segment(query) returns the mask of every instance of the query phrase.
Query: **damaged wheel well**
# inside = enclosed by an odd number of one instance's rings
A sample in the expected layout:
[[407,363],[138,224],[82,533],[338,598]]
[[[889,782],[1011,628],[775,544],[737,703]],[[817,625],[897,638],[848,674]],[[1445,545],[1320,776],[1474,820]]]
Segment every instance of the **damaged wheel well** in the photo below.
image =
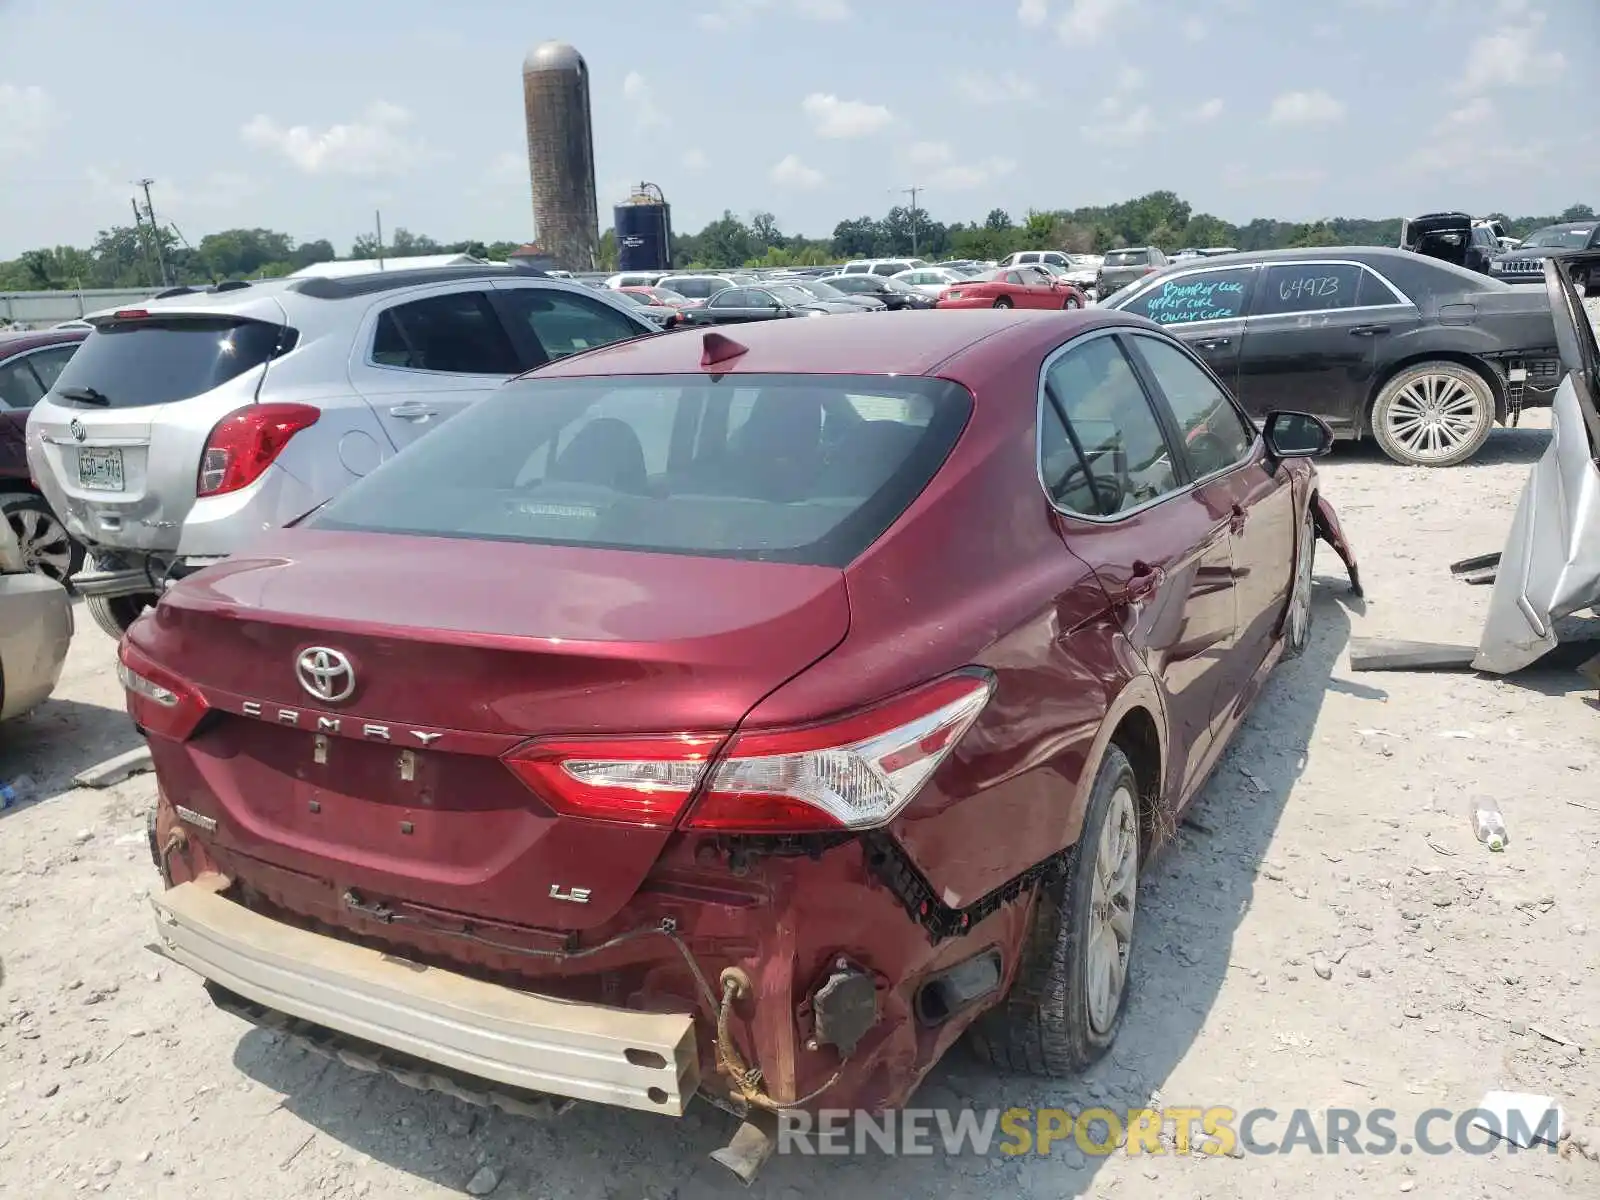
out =
[[1140,797],[1140,827],[1146,855],[1171,834],[1172,815],[1165,814],[1161,802],[1163,767],[1160,738],[1154,717],[1144,707],[1135,707],[1122,717],[1110,739],[1127,757],[1137,780]]
[[1483,358],[1463,352],[1445,350],[1418,353],[1392,363],[1382,375],[1375,378],[1361,416],[1360,437],[1371,436],[1373,409],[1382,390],[1393,378],[1403,371],[1427,362],[1448,362],[1465,368],[1480,376],[1489,386],[1494,399],[1496,422],[1504,424],[1507,414],[1507,403],[1504,378],[1499,370]]

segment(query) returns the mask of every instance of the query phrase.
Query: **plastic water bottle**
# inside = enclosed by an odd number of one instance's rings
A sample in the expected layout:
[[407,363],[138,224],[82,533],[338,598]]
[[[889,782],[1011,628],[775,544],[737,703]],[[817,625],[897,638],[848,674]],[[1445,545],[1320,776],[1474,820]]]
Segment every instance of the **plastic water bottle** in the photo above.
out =
[[22,804],[33,797],[35,790],[35,781],[30,775],[23,775],[0,784],[0,811]]
[[1495,853],[1502,851],[1507,843],[1508,835],[1504,819],[1495,801],[1486,797],[1474,797],[1469,804],[1469,814],[1477,839]]

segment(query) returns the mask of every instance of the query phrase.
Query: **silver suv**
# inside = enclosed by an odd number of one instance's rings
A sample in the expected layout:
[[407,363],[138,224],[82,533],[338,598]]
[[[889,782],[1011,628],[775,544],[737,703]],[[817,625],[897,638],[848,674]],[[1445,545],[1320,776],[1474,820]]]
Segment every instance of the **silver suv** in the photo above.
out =
[[116,637],[155,599],[166,582],[231,555],[259,531],[286,525],[318,506],[386,459],[520,372],[583,349],[656,331],[655,325],[602,291],[492,264],[218,285],[92,316],[93,331],[27,419],[28,466],[53,509],[88,550],[90,560],[73,581],[98,625]]

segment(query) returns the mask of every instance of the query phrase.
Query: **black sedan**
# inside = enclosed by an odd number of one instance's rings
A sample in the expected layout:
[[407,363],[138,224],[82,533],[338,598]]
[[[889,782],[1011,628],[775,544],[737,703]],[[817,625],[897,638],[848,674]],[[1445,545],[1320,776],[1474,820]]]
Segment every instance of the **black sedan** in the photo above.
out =
[[933,308],[937,299],[895,279],[863,272],[825,276],[822,282],[850,296],[868,296],[878,299],[890,310]]
[[775,283],[765,285],[727,288],[712,295],[703,307],[682,311],[687,323],[699,325],[738,323],[782,318],[820,316],[832,314],[859,313],[861,308],[846,301],[832,301],[819,299],[801,287],[790,284]]
[[1507,282],[1539,285],[1542,292],[1544,283],[1543,266],[1545,259],[1554,258],[1566,268],[1570,278],[1590,296],[1600,295],[1600,221],[1588,220],[1550,226],[1534,231],[1514,249],[1494,257],[1489,265],[1490,274]]
[[782,282],[798,287],[820,300],[851,303],[861,310],[879,312],[886,311],[887,307],[883,301],[870,294],[864,293],[852,294],[841,291],[820,279],[802,278],[784,279]]
[[1176,334],[1200,355],[1258,421],[1275,407],[1310,412],[1325,419],[1342,439],[1373,437],[1387,456],[1406,465],[1438,467],[1464,463],[1482,447],[1496,422],[1514,423],[1523,408],[1550,405],[1561,374],[1549,301],[1540,290],[1517,288],[1451,264],[1396,248],[1320,248],[1235,254],[1178,263],[1130,285],[1101,303],[1150,318]]

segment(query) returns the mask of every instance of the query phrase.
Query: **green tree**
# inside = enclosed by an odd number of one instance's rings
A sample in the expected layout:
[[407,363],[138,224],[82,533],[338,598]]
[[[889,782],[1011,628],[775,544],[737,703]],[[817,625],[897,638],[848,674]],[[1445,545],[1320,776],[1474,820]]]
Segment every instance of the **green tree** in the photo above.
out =
[[985,219],[984,226],[987,230],[994,232],[1005,232],[1011,230],[1014,226],[1010,215],[1004,209],[996,208],[990,211]]
[[752,257],[755,245],[750,227],[726,209],[722,217],[708,225],[699,235],[699,259],[709,265],[723,268],[739,266]]
[[860,217],[839,222],[833,232],[831,242],[832,250],[837,257],[845,259],[870,257],[879,239],[879,222],[871,217]]

